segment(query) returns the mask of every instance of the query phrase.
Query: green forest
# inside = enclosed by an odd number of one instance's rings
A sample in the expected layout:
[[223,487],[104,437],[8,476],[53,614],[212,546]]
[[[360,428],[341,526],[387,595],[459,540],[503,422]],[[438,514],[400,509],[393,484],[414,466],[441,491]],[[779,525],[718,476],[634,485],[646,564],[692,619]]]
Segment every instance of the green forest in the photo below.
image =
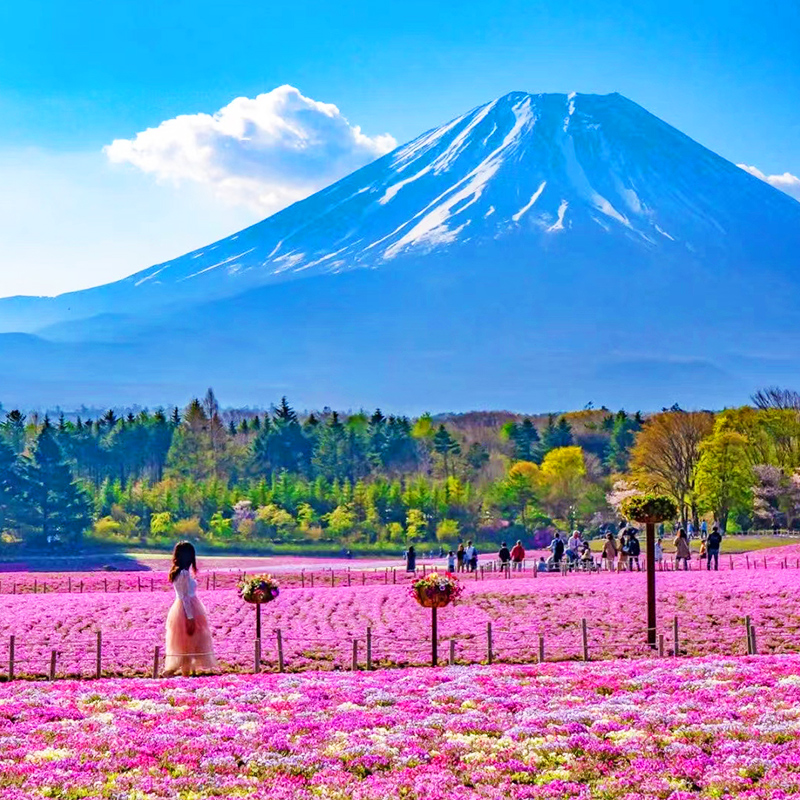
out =
[[183,409],[105,413],[92,418],[61,414],[56,418],[8,410],[0,423],[0,530],[4,547],[58,547],[82,541],[158,545],[186,537],[220,547],[397,550],[411,542],[452,544],[460,538],[494,541],[521,538],[527,544],[547,541],[553,530],[579,528],[591,535],[619,519],[618,506],[633,493],[657,491],[671,496],[681,511],[681,521],[716,520],[728,531],[800,526],[800,396],[788,390],[770,389],[755,394],[751,405],[719,412],[683,410],[675,407],[651,414],[595,409],[545,415],[480,412],[411,418],[374,412],[340,413],[329,409],[300,414],[285,399],[268,411],[222,409],[212,390]]

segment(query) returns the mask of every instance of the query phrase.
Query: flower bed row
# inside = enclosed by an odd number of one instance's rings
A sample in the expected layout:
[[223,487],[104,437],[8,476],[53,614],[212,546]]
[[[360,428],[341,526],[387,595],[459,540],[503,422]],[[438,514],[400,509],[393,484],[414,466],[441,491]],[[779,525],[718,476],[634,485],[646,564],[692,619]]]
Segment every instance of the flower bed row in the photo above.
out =
[[692,797],[779,800],[800,795],[800,656],[648,662],[618,661],[601,664],[452,668],[370,673],[234,676],[197,679],[9,684],[0,686],[0,799],[125,797],[138,799],[231,797],[282,800],[385,800],[388,796],[429,800],[600,798],[607,800],[688,800]]

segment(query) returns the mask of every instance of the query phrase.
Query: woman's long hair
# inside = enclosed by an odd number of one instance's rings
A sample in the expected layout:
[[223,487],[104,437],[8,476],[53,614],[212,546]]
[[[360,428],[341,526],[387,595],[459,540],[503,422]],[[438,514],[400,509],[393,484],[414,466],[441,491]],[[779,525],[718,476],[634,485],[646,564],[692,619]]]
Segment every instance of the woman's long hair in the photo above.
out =
[[175,545],[172,560],[172,564],[169,575],[170,582],[174,582],[181,570],[187,570],[191,568],[196,574],[197,570],[195,549],[191,542],[187,541],[181,541]]

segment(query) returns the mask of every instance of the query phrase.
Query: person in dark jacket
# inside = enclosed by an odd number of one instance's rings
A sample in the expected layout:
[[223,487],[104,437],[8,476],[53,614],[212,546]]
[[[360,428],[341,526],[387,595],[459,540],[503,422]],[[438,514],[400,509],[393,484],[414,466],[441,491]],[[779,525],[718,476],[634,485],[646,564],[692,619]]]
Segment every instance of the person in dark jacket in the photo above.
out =
[[416,566],[416,554],[414,546],[410,545],[406,553],[406,572],[415,572]]
[[641,566],[639,560],[641,549],[636,530],[629,528],[628,531],[628,549],[627,553],[628,559],[628,567],[629,571],[633,571],[634,562],[637,568],[637,571],[641,571]]
[[559,532],[556,532],[554,538],[551,543],[550,547],[552,554],[553,562],[559,565],[563,557],[565,548],[564,543],[560,536]]
[[510,551],[508,547],[506,542],[502,542],[500,548],[498,552],[498,558],[500,562],[501,570],[507,570],[509,567],[511,558]]
[[707,570],[711,569],[712,558],[713,558],[715,571],[718,570],[719,554],[722,540],[722,536],[717,525],[714,525],[711,532],[708,536],[706,542]]

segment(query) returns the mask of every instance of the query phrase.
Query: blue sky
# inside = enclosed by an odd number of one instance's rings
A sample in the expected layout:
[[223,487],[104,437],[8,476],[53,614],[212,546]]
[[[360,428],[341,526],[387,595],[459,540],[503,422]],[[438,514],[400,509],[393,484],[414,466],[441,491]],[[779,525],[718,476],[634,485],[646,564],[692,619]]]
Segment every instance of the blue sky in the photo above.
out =
[[[0,295],[24,292],[49,294],[112,280],[225,235],[337,175],[323,168],[315,183],[305,164],[302,178],[270,171],[257,192],[219,174],[219,164],[169,166],[165,154],[187,130],[162,130],[168,141],[145,141],[103,152],[115,139],[134,141],[137,134],[181,115],[213,114],[239,97],[253,98],[287,84],[300,90],[300,116],[323,114],[311,101],[337,105],[344,119],[314,130],[336,138],[341,170],[386,150],[389,135],[400,143],[508,90],[622,93],[728,159],[753,165],[767,174],[800,173],[800,4],[795,0],[744,2],[715,0],[515,2],[277,2],[110,2],[28,0],[0,5]],[[150,148],[161,147],[154,162]]]

